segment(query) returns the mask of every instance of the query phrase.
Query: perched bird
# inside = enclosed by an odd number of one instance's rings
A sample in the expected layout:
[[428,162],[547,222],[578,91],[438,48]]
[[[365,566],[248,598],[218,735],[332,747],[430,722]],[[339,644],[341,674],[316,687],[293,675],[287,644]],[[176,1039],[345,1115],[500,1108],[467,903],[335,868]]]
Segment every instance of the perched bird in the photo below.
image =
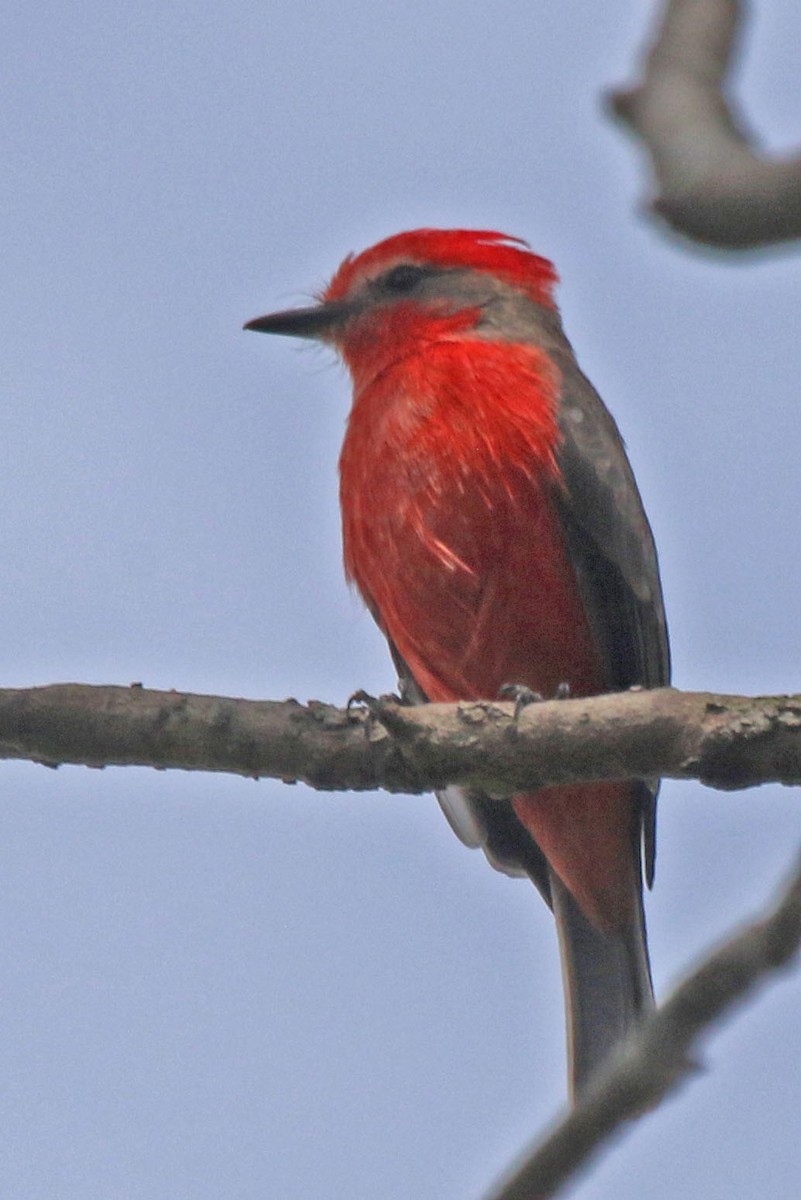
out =
[[[406,697],[420,703],[495,698],[506,685],[518,685],[548,698],[567,689],[576,697],[668,683],[670,657],[654,542],[619,432],[609,412],[577,364],[554,302],[555,268],[517,239],[486,231],[422,229],[393,236],[343,263],[315,306],[256,318],[246,329],[322,340],[336,348],[353,376],[353,402],[339,464],[345,569],[385,635]],[[449,788],[438,797],[452,825],[465,842],[483,847],[493,866],[530,877],[554,911],[562,956],[572,1094],[579,1094],[598,1065],[653,1002],[642,901],[642,866],[649,886],[653,879],[656,784],[604,782],[547,788],[505,799]]]

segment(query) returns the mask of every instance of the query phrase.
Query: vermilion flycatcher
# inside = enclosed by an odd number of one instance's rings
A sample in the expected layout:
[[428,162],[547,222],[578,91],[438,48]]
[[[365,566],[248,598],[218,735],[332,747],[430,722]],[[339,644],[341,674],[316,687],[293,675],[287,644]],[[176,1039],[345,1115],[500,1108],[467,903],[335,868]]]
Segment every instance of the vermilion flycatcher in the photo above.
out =
[[[345,568],[386,637],[406,696],[423,702],[497,698],[504,684],[522,685],[548,698],[566,683],[575,697],[669,682],[669,654],[658,568],[652,536],[616,424],[575,361],[554,302],[555,269],[521,242],[494,232],[424,229],[394,236],[342,264],[316,306],[257,318],[247,329],[319,339],[335,346],[350,370],[355,394],[340,461]],[[529,875],[554,911],[562,953],[572,1088],[579,1091],[598,1064],[653,1002],[642,902],[642,860],[649,886],[653,877],[656,785],[606,782],[544,789],[506,801],[449,788],[439,799],[456,832],[469,844],[483,846],[492,864],[509,873]]]

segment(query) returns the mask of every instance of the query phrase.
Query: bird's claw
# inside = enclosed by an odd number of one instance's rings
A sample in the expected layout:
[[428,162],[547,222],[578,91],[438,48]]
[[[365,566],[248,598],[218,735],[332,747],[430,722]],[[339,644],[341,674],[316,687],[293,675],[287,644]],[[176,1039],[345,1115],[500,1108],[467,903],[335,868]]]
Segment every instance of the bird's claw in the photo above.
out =
[[514,701],[513,723],[517,724],[521,712],[531,704],[543,702],[544,698],[541,693],[537,692],[525,685],[509,683],[502,685],[498,692],[500,698]]
[[385,694],[377,697],[363,689],[358,689],[347,699],[346,712],[350,717],[357,706],[364,707],[372,718],[379,718],[382,711],[387,704],[402,704],[401,697],[394,694]]
[[350,715],[357,706],[365,708],[371,713],[375,713],[379,706],[379,699],[363,689],[358,689],[349,696],[346,706],[346,712]]
[[[544,702],[545,698],[541,693],[534,690],[525,685],[508,683],[502,685],[498,693],[500,698],[514,701],[513,721],[517,723],[521,712],[531,704]],[[555,689],[553,700],[565,700],[571,697],[571,688],[568,682],[560,682]]]

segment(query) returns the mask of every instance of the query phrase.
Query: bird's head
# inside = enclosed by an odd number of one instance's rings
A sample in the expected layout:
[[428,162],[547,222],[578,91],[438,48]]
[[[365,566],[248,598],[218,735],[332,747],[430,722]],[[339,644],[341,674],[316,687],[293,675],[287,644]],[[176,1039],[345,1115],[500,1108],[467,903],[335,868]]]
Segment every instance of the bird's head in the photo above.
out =
[[375,370],[425,342],[477,334],[516,341],[515,328],[533,306],[554,307],[553,292],[557,274],[549,261],[532,253],[524,242],[492,231],[422,229],[392,236],[356,256],[346,257],[315,306],[273,313],[247,322],[245,329],[321,340],[336,346],[355,377]]

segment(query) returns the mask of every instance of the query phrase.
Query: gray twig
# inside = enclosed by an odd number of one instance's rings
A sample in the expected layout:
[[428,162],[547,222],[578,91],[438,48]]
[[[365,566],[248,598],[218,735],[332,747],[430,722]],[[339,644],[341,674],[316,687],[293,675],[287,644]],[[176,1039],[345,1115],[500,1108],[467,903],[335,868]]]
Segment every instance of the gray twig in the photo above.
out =
[[658,191],[650,207],[678,232],[696,241],[718,248],[746,249],[801,237],[801,156],[770,159],[760,153],[727,96],[726,87],[743,18],[742,0],[668,0],[652,45],[646,57],[642,81],[634,87],[614,92],[609,99],[611,110],[641,139],[650,154]]
[[556,1195],[628,1123],[653,1110],[667,1094],[677,1088],[695,1070],[692,1056],[696,1041],[751,992],[796,955],[801,941],[801,861],[772,911],[734,933],[702,961],[619,1052],[580,1101],[485,1200],[543,1200]]

